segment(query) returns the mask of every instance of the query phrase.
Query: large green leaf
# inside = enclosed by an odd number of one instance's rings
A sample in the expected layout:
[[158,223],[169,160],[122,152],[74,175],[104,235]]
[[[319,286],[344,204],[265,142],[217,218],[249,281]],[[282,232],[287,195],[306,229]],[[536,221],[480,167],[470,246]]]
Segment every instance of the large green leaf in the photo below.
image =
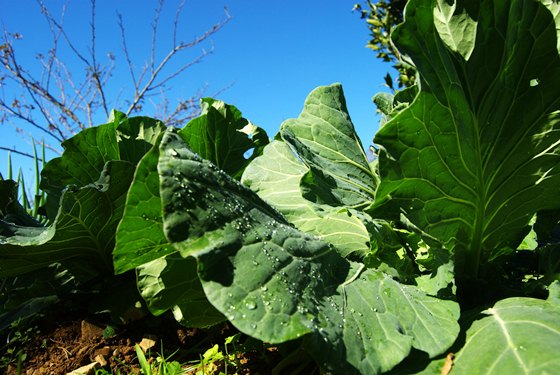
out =
[[127,198],[124,213],[116,234],[116,244],[113,253],[115,272],[119,274],[137,267],[137,286],[149,309],[155,315],[159,315],[171,309],[178,321],[187,326],[206,327],[224,320],[224,317],[209,304],[205,296],[192,259],[178,257],[163,232],[162,206],[159,189],[159,177],[157,167],[159,156],[159,145],[160,139],[138,164]]
[[[560,350],[560,306],[557,300],[557,296],[553,296],[547,301],[529,298],[511,298],[500,301],[491,308],[482,313],[487,316],[474,322],[468,331],[465,346],[456,354],[452,374],[554,374],[560,372],[560,358],[558,354]],[[551,293],[558,293],[560,289],[557,284],[551,288]]]
[[111,161],[106,163],[101,175],[95,184],[89,184],[81,188],[67,188],[62,195],[59,212],[52,225],[48,227],[23,227],[10,223],[3,223],[3,231],[0,237],[0,277],[9,277],[39,269],[60,262],[78,261],[82,264],[88,264],[91,273],[112,273],[112,263],[111,258],[114,245],[114,237],[117,225],[122,216],[126,194],[134,172],[133,164],[123,161]]
[[[378,373],[389,369],[405,358],[413,347],[425,351],[431,356],[441,353],[451,345],[458,333],[458,304],[426,295],[416,287],[402,285],[380,271],[366,269],[363,265],[346,261],[328,243],[294,228],[254,193],[188,149],[180,137],[172,133],[166,133],[161,143],[158,167],[163,208],[164,232],[182,257],[192,256],[197,259],[199,276],[208,300],[241,331],[266,342],[279,343],[305,336],[304,345],[323,367],[340,373]],[[188,280],[187,269],[178,267],[175,272],[183,273]]]
[[126,118],[121,112],[113,111],[108,123],[100,126],[85,129],[76,135],[61,143],[64,150],[62,156],[49,161],[41,172],[41,189],[47,192],[47,213],[51,221],[56,216],[62,191],[69,185],[82,187],[98,180],[106,162],[113,160],[124,160],[136,164],[140,159],[152,146],[158,135],[165,127],[160,121],[146,117]]
[[381,128],[374,140],[381,148],[379,162],[381,178],[372,215],[396,217],[401,213],[427,235],[439,239],[447,248],[455,251],[458,276],[479,277],[480,267],[508,248],[514,248],[525,238],[530,220],[538,210],[559,208],[560,204],[560,143],[558,135],[560,128],[560,61],[557,48],[557,30],[551,13],[540,2],[519,0],[482,2],[479,7],[470,6],[468,1],[437,1],[437,10],[431,1],[412,0],[407,6],[406,21],[393,32],[393,39],[398,48],[413,60],[421,77],[421,90],[413,103]]
[[314,234],[334,245],[341,255],[359,254],[363,256],[370,252],[370,234],[366,225],[372,219],[366,214],[345,208],[318,204],[303,198],[299,183],[309,170],[293,152],[285,142],[279,141],[274,141],[265,148],[263,155],[250,164],[243,175],[242,182],[285,216],[287,220],[303,231]]
[[329,86],[319,87],[311,92],[305,102],[304,109],[298,119],[287,120],[282,126],[277,140],[265,148],[263,155],[250,164],[241,181],[279,211],[300,230],[317,235],[334,245],[342,256],[357,255],[364,257],[371,251],[371,233],[376,231],[376,226],[370,216],[345,205],[360,207],[370,205],[376,182],[346,109],[342,89],[339,84]]
[[305,198],[314,202],[328,204],[334,206],[347,206],[356,208],[365,207],[372,204],[376,181],[360,141],[349,116],[341,85],[334,84],[330,86],[320,87],[312,91],[306,99],[303,111],[297,119],[289,119],[282,124],[279,135],[292,149],[309,169],[302,178],[301,187]]
[[[221,169],[233,176],[240,177],[244,169],[253,159],[261,154],[263,148],[269,141],[266,132],[261,128],[256,126],[243,117],[241,113],[236,107],[226,104],[222,101],[205,98],[201,100],[202,112],[200,116],[192,120],[179,132],[191,149],[202,157],[212,162]],[[252,153],[248,157],[247,153]]]
[[157,170],[157,164],[159,156],[159,142],[144,156],[138,164],[133,180],[130,186],[126,200],[123,216],[116,232],[116,244],[113,253],[114,268],[117,274],[133,269],[157,257],[164,256],[173,252],[173,249],[164,235],[163,230],[162,208],[159,190],[159,176]]
[[227,319],[215,309],[209,302],[203,290],[197,273],[196,262],[192,257],[184,258],[177,254],[173,254],[155,260],[139,267],[137,271],[137,285],[140,292],[152,314],[159,315],[169,310],[173,312],[175,319],[182,324],[189,327],[210,327]]

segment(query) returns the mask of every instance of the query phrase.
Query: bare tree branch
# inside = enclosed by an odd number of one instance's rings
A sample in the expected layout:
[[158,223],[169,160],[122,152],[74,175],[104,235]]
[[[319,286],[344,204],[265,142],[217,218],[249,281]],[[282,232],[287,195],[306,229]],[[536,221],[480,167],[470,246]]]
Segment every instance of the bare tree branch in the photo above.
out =
[[14,110],[12,106],[8,105],[4,100],[0,98],[0,108],[7,112],[13,116],[22,120],[28,123],[42,132],[54,137],[57,141],[62,142],[58,138],[53,136],[50,130],[40,125],[30,117],[23,114],[19,111]]
[[[34,159],[34,155],[30,154],[25,152],[19,151],[13,148],[11,148],[0,146],[0,150],[2,150],[14,153]],[[42,159],[38,157],[36,158],[40,161],[42,161]]]
[[153,89],[154,83],[162,69],[166,66],[170,59],[180,51],[193,47],[208,39],[212,35],[219,31],[222,27],[230,21],[231,17],[228,12],[227,8],[224,9],[225,18],[221,21],[213,26],[200,36],[189,43],[182,42],[174,46],[161,61],[152,73],[148,81],[140,91],[141,92],[135,94],[135,98],[125,113],[128,115],[132,112],[145,96],[147,92]]
[[152,25],[152,35],[151,50],[150,69],[152,76],[154,73],[155,61],[156,39],[157,30],[160,16],[163,8],[164,2],[164,0],[159,0],[158,2],[158,6],[156,9],[153,22]]
[[[166,0],[158,0],[152,20],[151,45],[149,56],[140,63],[135,64],[127,42],[124,16],[117,12],[117,22],[122,44],[122,52],[131,77],[132,89],[118,88],[108,97],[107,88],[117,61],[111,53],[107,53],[107,62],[99,62],[100,42],[96,28],[97,15],[96,0],[90,0],[91,11],[89,21],[90,38],[85,47],[71,37],[63,23],[68,10],[66,1],[61,7],[60,16],[56,19],[48,7],[50,3],[44,0],[35,0],[50,32],[52,44],[47,51],[37,53],[39,73],[27,63],[20,64],[20,54],[16,48],[22,35],[5,31],[0,42],[0,124],[7,123],[15,127],[18,132],[31,137],[35,131],[45,134],[58,144],[80,130],[93,125],[101,114],[108,116],[110,107],[117,108],[120,102],[126,103],[127,114],[140,110],[145,101],[152,102],[158,117],[170,121],[169,125],[178,125],[199,114],[199,99],[207,91],[207,86],[199,90],[190,98],[178,100],[178,104],[172,106],[167,96],[173,81],[191,67],[203,61],[214,49],[213,45],[201,49],[200,53],[193,58],[172,68],[171,61],[176,61],[183,52],[208,42],[212,36],[223,28],[232,19],[225,7],[223,19],[189,42],[179,41],[179,22],[187,0],[182,0],[175,10],[171,34],[172,46],[165,55],[158,51],[158,41],[162,38],[160,30]],[[0,150],[9,150],[29,158],[31,154],[3,146]],[[60,153],[59,147],[45,144],[45,148]],[[158,92],[161,97],[157,103],[152,99]],[[7,98],[7,91],[14,97]],[[71,63],[68,58],[78,60]]]
[[135,91],[136,94],[139,91],[138,82],[135,77],[134,68],[130,56],[126,40],[124,23],[123,18],[121,13],[117,13],[118,23],[119,28],[121,32],[121,38],[123,51],[129,70]]
[[210,50],[203,49],[200,55],[198,56],[190,62],[184,65],[168,76],[160,81],[159,83],[152,86],[149,90],[154,90],[164,86],[167,82],[175,78],[179,75],[184,71],[196,64],[202,62],[204,58],[213,52],[214,48],[215,47],[211,46]]
[[177,45],[177,32],[180,15],[183,9],[186,2],[186,0],[183,0],[179,5],[176,10],[175,17],[173,25],[173,46]]
[[95,46],[95,39],[96,34],[95,29],[95,8],[96,2],[95,0],[91,0],[91,46],[92,68],[92,77],[95,82],[97,86],[97,89],[101,96],[102,102],[102,106],[104,110],[106,117],[110,115],[107,107],[107,103],[104,92],[102,84],[100,78],[101,73],[98,68],[96,61]]

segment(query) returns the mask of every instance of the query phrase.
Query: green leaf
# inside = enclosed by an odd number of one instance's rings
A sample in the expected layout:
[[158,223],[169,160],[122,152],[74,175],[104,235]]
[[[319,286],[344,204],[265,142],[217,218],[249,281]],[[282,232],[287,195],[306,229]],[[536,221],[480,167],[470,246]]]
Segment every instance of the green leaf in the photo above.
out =
[[382,115],[382,118],[380,122],[380,127],[384,126],[387,122],[411,104],[418,92],[418,87],[415,85],[399,91],[394,95],[383,92],[378,93],[373,97],[373,101]]
[[[307,336],[306,346],[319,362],[327,360],[335,373],[346,373],[346,367],[331,363],[333,356],[343,357],[363,374],[373,374],[389,370],[408,356],[412,348],[426,352],[430,358],[442,353],[453,343],[459,332],[457,321],[459,314],[459,307],[454,302],[442,300],[428,296],[418,288],[401,284],[380,271],[366,270],[360,275],[360,268],[354,265],[348,280],[337,288],[338,294],[326,299],[326,304],[332,308],[320,308],[318,312],[319,335]],[[338,335],[342,334],[342,341]],[[356,275],[360,276],[353,280]]]
[[122,273],[137,267],[137,286],[151,313],[157,316],[171,309],[180,323],[190,327],[208,327],[223,321],[224,317],[211,306],[205,296],[198,278],[194,261],[170,254],[176,252],[165,236],[163,230],[162,207],[159,189],[159,177],[157,169],[160,138],[155,145],[142,159],[139,163],[127,197],[124,213],[116,234],[116,242],[113,258],[116,273]]
[[365,214],[345,208],[317,204],[304,198],[299,187],[302,179],[309,169],[292,151],[286,143],[281,141],[274,141],[265,148],[262,156],[254,160],[247,168],[242,177],[242,183],[247,186],[284,215],[286,219],[302,231],[311,233],[334,245],[339,253],[345,257],[351,254],[367,255],[370,251],[370,236],[366,223],[372,220]]
[[158,257],[174,252],[163,232],[162,208],[159,187],[159,176],[157,170],[157,166],[159,155],[159,141],[141,160],[138,165],[126,199],[123,216],[116,232],[116,244],[113,253],[115,272],[119,274],[135,268]]
[[550,374],[557,373],[560,369],[560,358],[558,354],[560,350],[560,310],[559,306],[546,301],[528,298],[511,298],[497,302],[492,308],[482,312],[487,316],[474,322],[468,331],[465,344],[455,357],[452,374],[489,374],[493,373],[516,374]]
[[117,115],[110,117],[113,121],[103,125],[85,129],[76,135],[61,143],[64,150],[63,156],[50,160],[41,171],[41,189],[47,192],[47,215],[52,220],[56,215],[63,190],[70,185],[81,187],[85,186],[98,180],[106,162],[113,160],[125,160],[135,164],[152,146],[157,136],[165,127],[161,122],[147,117],[136,117],[128,119],[116,111]]
[[151,313],[157,316],[171,309],[176,320],[187,327],[209,327],[224,321],[225,317],[210,304],[203,290],[197,273],[196,262],[193,257],[183,258],[177,254],[173,254],[155,260],[139,267],[137,271],[137,284],[141,294],[145,300]]
[[[0,221],[7,223],[12,223],[21,226],[39,227],[43,225],[28,213],[18,200],[18,184],[12,180],[0,180]],[[2,229],[3,225],[0,225],[0,235],[2,235]]]
[[557,307],[560,307],[560,281],[557,280],[552,283],[549,288],[549,296],[547,300],[549,303]]
[[458,53],[467,61],[474,50],[477,28],[477,20],[471,17],[478,14],[478,2],[474,1],[456,1],[438,0],[433,14],[434,18],[434,24],[438,32],[441,39],[450,50]]
[[347,110],[341,84],[335,84],[330,86],[319,87],[311,92],[305,102],[303,111],[297,119],[289,119],[282,124],[279,135],[286,142],[309,169],[303,178],[301,184],[302,191],[305,198],[316,203],[334,206],[348,206],[354,208],[363,208],[369,206],[373,201],[376,180],[360,141],[356,133]]
[[118,223],[122,216],[126,194],[134,171],[133,165],[124,161],[110,161],[105,166],[98,181],[81,188],[68,188],[62,195],[59,212],[51,226],[45,228],[39,227],[22,227],[9,223],[4,223],[0,242],[2,246],[0,250],[0,277],[8,277],[36,270],[58,262],[78,261],[82,264],[87,264],[93,273],[112,273],[111,257],[114,246],[114,235]]
[[49,295],[44,297],[33,297],[24,299],[17,307],[7,312],[4,308],[0,313],[0,331],[4,332],[8,328],[15,322],[21,322],[30,319],[37,318],[40,313],[59,302],[58,296],[53,295]]
[[115,134],[118,147],[120,160],[126,160],[136,165],[140,160],[158,141],[160,134],[165,130],[165,126],[161,121],[147,117],[134,117],[121,119],[115,130]]
[[[479,277],[481,268],[505,249],[515,249],[529,231],[528,222],[538,210],[559,208],[560,163],[557,133],[560,129],[560,61],[556,44],[557,31],[551,13],[538,2],[514,0],[506,1],[484,2],[474,15],[464,1],[456,1],[454,13],[438,20],[439,26],[434,25],[434,10],[430,2],[412,1],[408,4],[406,21],[393,32],[393,39],[399,50],[411,57],[421,76],[421,91],[413,103],[381,128],[373,141],[380,146],[379,166],[381,178],[372,215],[396,218],[401,213],[424,233],[437,239],[456,254],[456,269],[459,277]],[[476,42],[472,50],[457,39],[462,29],[460,19],[468,16],[469,31],[473,20],[477,21]],[[442,36],[438,32],[445,22],[461,53],[457,53],[448,47],[450,34]],[[470,33],[463,42],[470,44]]]
[[[266,132],[261,128],[256,126],[243,117],[241,113],[236,107],[226,104],[222,101],[205,98],[201,100],[202,112],[200,116],[190,121],[179,133],[192,150],[204,158],[210,161],[229,174],[239,178],[245,168],[253,159],[261,154],[263,148],[269,141]],[[245,157],[248,152],[252,152],[251,156]]]
[[254,193],[188,149],[180,137],[172,133],[166,133],[161,143],[158,167],[164,216],[164,232],[182,257],[194,256],[198,263],[198,271],[207,299],[242,332],[266,342],[279,343],[305,336],[305,346],[324,368],[339,373],[377,373],[390,369],[407,356],[412,347],[425,351],[432,357],[451,346],[458,333],[458,304],[425,295],[416,287],[402,285],[380,271],[366,269],[358,263],[351,263],[339,256],[329,244],[316,237],[300,231],[288,224],[282,216],[264,202]]

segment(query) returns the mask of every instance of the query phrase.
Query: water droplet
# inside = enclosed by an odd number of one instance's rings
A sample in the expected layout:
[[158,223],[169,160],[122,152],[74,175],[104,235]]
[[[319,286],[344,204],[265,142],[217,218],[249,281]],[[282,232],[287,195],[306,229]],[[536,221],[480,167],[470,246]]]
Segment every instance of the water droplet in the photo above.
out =
[[255,310],[257,308],[257,304],[254,302],[252,301],[250,301],[246,303],[246,307],[250,310]]
[[533,78],[535,79],[531,79],[529,83],[530,87],[534,87],[539,85],[540,81],[538,78]]

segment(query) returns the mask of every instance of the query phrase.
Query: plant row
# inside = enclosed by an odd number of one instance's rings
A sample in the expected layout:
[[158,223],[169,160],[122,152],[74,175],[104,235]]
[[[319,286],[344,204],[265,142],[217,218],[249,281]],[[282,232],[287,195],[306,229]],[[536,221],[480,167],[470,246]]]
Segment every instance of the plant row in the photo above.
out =
[[374,141],[378,158],[370,162],[354,129],[340,84],[317,88],[309,95],[298,118],[285,121],[272,140],[234,107],[213,99],[202,100],[202,115],[178,130],[148,117],[127,117],[115,110],[107,124],[85,130],[63,143],[64,154],[46,164],[41,174],[41,188],[47,195],[45,208],[49,226],[37,221],[17,202],[17,184],[11,180],[0,181],[0,277],[4,277],[2,327],[71,296],[85,294],[98,311],[107,311],[124,322],[139,308],[158,316],[170,312],[182,325],[205,328],[227,320],[243,333],[270,344],[293,342],[311,355],[324,372],[373,374],[388,372],[438,373],[453,366],[453,374],[494,373],[552,373],[560,371],[560,254],[558,225],[560,217],[560,64],[556,18],[560,8],[556,2],[520,0],[478,2],[413,0],[407,5],[405,22],[392,33],[393,42],[419,73],[417,85],[393,95],[382,93],[373,98],[384,116]]

